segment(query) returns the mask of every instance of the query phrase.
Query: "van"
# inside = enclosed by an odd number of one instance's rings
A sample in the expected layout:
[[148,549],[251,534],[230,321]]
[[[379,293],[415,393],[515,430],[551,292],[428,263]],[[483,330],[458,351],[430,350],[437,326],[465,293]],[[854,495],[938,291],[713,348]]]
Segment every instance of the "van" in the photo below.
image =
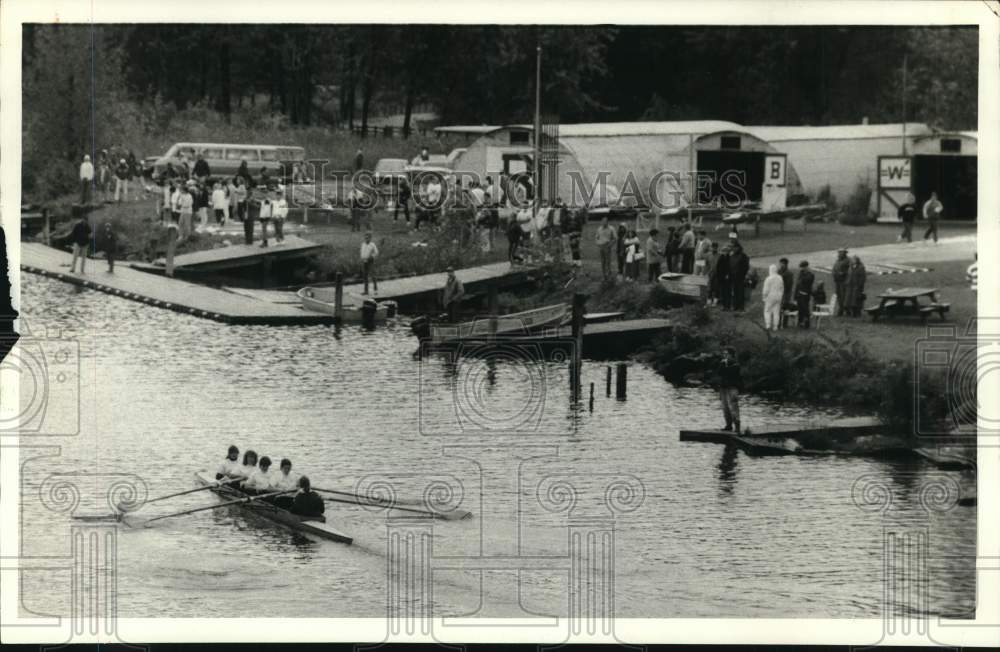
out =
[[146,158],[145,167],[151,171],[151,175],[155,180],[163,173],[168,163],[172,163],[174,168],[179,171],[185,161],[191,170],[200,155],[208,162],[212,177],[234,176],[244,159],[251,174],[256,177],[264,167],[274,175],[280,174],[282,162],[300,162],[305,160],[305,148],[293,146],[200,143],[175,143],[162,156]]

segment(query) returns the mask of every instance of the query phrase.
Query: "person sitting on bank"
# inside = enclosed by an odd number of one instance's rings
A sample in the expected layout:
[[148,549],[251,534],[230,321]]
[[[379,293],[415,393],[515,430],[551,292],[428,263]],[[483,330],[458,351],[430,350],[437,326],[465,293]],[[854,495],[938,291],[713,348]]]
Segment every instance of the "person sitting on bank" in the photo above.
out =
[[449,266],[447,269],[447,280],[443,292],[443,305],[447,313],[449,322],[455,322],[457,318],[457,314],[460,303],[464,296],[464,286],[455,274],[454,268]]
[[322,515],[325,511],[325,503],[318,493],[312,490],[310,481],[307,476],[300,476],[298,484],[299,490],[293,498],[291,511],[298,515],[306,517],[317,517]]
[[739,393],[742,383],[741,370],[740,365],[736,358],[735,348],[727,345],[723,350],[717,370],[720,384],[720,397],[725,423],[723,430],[741,433],[739,405]]

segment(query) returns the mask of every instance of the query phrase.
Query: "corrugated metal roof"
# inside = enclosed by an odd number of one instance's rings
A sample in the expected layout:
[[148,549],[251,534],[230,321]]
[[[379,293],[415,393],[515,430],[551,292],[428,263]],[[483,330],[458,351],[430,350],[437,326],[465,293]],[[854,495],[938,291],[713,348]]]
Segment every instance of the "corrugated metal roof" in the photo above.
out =
[[453,126],[441,126],[434,129],[435,132],[444,133],[458,133],[479,134],[483,134],[491,132],[501,128],[500,126],[480,125],[457,125]]
[[[903,137],[903,123],[892,124],[870,124],[819,126],[747,126],[745,130],[768,142],[778,142],[796,140],[843,140]],[[929,135],[934,132],[924,123],[906,123],[906,134],[909,138]]]
[[691,134],[698,135],[712,132],[733,130],[742,131],[743,127],[735,123],[726,121],[708,120],[704,121],[644,122],[593,123],[567,124],[559,125],[559,137],[567,136],[576,137],[636,136],[653,135],[686,135]]

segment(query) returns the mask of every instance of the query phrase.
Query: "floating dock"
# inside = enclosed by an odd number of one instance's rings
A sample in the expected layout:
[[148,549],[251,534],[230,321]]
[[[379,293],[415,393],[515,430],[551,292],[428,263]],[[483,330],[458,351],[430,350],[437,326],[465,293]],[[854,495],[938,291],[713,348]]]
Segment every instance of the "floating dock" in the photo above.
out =
[[116,265],[114,274],[108,273],[106,262],[101,259],[87,259],[87,274],[74,274],[69,271],[72,254],[36,243],[23,243],[21,250],[21,270],[34,273],[150,305],[230,324],[292,325],[331,324],[335,321],[332,316],[303,310],[299,306],[276,304],[266,301],[131,268],[126,262]]
[[723,430],[681,430],[679,434],[680,441],[713,443],[735,447],[748,454],[756,456],[781,455],[849,455],[894,458],[921,458],[945,470],[975,469],[975,446],[941,446],[937,448],[914,448],[911,443],[900,437],[886,434],[886,426],[874,418],[860,417],[835,420],[823,426],[801,425],[770,425],[763,429],[755,429],[752,424],[742,424],[746,433],[746,426],[750,426],[750,434],[740,434]]
[[[251,245],[237,244],[174,256],[174,270],[181,272],[214,272],[255,266],[267,261],[274,262],[305,257],[320,250],[323,245],[292,235],[286,235],[283,243],[279,244],[269,237],[269,247],[262,247],[258,241]],[[163,268],[166,262],[162,258],[156,261],[156,266]]]

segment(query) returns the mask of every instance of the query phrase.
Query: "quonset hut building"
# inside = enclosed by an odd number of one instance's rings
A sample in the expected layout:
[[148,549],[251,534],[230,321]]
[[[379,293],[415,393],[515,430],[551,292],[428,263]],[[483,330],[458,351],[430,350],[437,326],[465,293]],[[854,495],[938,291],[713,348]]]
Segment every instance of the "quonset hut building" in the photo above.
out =
[[[650,122],[567,124],[558,126],[558,162],[556,175],[544,174],[541,182],[543,199],[562,198],[571,205],[593,205],[634,202],[662,208],[671,208],[692,203],[692,192],[697,194],[697,203],[708,203],[721,198],[761,201],[766,159],[770,155],[780,157],[781,152],[764,140],[735,123],[723,121],[689,121],[685,122]],[[475,128],[480,134],[454,163],[454,170],[497,179],[502,173],[508,175],[529,174],[533,166],[533,129],[531,124]],[[792,165],[780,167],[790,195],[799,191],[799,184]],[[695,170],[702,176],[701,188],[693,188],[690,179]],[[543,134],[542,149],[546,151],[546,141]],[[442,133],[450,133],[448,127],[442,127]]]

